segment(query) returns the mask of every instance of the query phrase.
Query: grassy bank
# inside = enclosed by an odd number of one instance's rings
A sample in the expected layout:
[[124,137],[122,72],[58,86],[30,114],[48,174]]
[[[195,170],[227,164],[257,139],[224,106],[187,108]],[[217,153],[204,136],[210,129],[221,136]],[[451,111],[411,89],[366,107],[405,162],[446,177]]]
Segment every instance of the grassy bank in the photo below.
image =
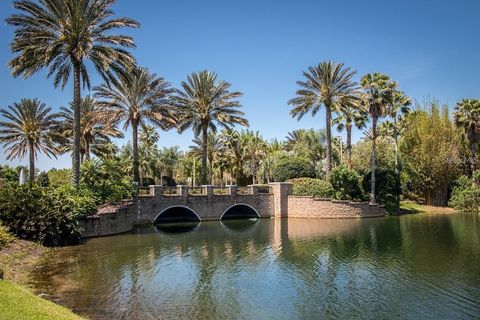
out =
[[456,210],[448,207],[442,207],[428,206],[422,205],[412,201],[402,201],[400,204],[400,214],[424,213],[452,213],[456,212]]
[[67,309],[54,303],[36,296],[27,290],[8,281],[0,280],[0,319],[19,320],[28,320],[33,319],[37,320],[46,319],[82,319]]
[[36,296],[21,285],[27,285],[30,273],[34,271],[35,266],[39,263],[44,255],[48,253],[49,249],[41,245],[32,242],[17,239],[10,243],[0,250],[0,268],[4,273],[4,280],[0,280],[0,319],[26,320],[33,319],[37,320],[46,319],[83,319],[67,309],[54,303]]

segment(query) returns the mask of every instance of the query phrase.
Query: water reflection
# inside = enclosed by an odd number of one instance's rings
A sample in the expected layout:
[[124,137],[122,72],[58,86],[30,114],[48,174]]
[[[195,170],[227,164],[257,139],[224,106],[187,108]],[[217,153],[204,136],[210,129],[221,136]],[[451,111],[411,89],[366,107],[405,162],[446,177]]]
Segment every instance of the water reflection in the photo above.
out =
[[[163,223],[157,224],[152,227],[157,231],[165,233],[188,233],[193,231],[200,225],[200,221],[192,221],[188,222],[181,222]],[[149,227],[143,227],[144,231],[147,231],[147,233],[151,233],[152,232],[148,229],[152,229]]]
[[473,318],[480,313],[480,220],[478,215],[460,215],[421,215],[360,220],[337,220],[263,219],[259,221],[243,221],[204,222],[195,226],[193,232],[170,232],[151,227],[138,229],[135,233],[91,240],[83,245],[59,249],[31,280],[37,290],[52,295],[71,308],[93,319],[126,318],[130,319],[189,318],[227,319],[236,318],[248,319],[373,318]]

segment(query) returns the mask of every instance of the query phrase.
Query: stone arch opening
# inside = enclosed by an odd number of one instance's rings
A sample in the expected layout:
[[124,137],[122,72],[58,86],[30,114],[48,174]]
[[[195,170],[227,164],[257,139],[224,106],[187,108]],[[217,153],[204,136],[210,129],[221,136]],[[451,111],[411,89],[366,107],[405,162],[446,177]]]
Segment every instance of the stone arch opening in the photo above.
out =
[[173,206],[164,210],[155,218],[154,223],[157,224],[163,223],[182,222],[197,222],[201,221],[199,215],[191,209],[185,206]]
[[235,219],[241,219],[260,218],[260,216],[257,211],[257,210],[252,207],[252,206],[245,204],[235,204],[226,209],[222,215],[221,214],[220,220]]

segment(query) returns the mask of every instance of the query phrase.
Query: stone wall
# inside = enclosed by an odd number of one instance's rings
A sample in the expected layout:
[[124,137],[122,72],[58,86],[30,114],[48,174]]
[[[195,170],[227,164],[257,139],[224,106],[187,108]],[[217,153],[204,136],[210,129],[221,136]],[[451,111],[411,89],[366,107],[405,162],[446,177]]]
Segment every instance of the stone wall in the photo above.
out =
[[386,212],[382,206],[376,205],[371,205],[367,202],[353,202],[341,200],[321,199],[316,199],[312,197],[302,196],[288,196],[288,211],[287,216],[297,218],[349,218],[376,217],[385,216]]
[[84,238],[105,236],[123,233],[131,231],[137,223],[136,205],[133,202],[132,204],[124,205],[109,212],[100,212],[93,216],[88,217],[81,222],[84,230],[83,235]]

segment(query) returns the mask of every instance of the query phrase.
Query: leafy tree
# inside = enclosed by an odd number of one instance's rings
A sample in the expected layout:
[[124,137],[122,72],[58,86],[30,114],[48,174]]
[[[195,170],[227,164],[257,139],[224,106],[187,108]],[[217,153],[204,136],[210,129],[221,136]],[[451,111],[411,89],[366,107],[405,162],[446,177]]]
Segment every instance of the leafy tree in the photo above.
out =
[[329,176],[332,166],[332,148],[331,125],[331,113],[339,110],[342,101],[348,100],[352,101],[356,99],[357,84],[351,80],[356,73],[342,63],[338,64],[330,61],[326,61],[314,66],[308,67],[308,71],[303,72],[304,81],[298,81],[297,84],[300,88],[296,93],[296,97],[292,99],[288,102],[293,108],[290,113],[292,117],[297,117],[299,121],[306,113],[311,112],[312,116],[316,115],[322,106],[325,106],[326,118],[326,139],[327,143],[326,154],[327,162],[326,171]]
[[[116,128],[118,124],[105,107],[99,105],[95,99],[88,95],[81,100],[80,143],[80,149],[81,161],[90,159],[90,155],[92,152],[95,156],[100,157],[110,152],[109,146],[111,146],[111,138],[123,138],[123,133]],[[74,121],[73,108],[60,107],[60,115],[63,120],[59,126],[59,130],[63,139],[64,146],[61,150],[65,152],[72,149],[74,132]]]
[[353,171],[342,165],[334,168],[329,178],[331,184],[335,193],[335,197],[339,199],[361,199],[363,195],[362,189],[360,183],[360,177],[357,172]]
[[124,129],[132,126],[133,162],[133,176],[134,182],[140,183],[138,136],[138,131],[140,127],[145,127],[149,121],[165,130],[172,128],[176,123],[176,118],[172,110],[170,100],[170,96],[173,91],[169,83],[162,78],[149,72],[148,69],[136,67],[126,75],[122,75],[111,85],[105,83],[100,86],[94,88],[95,92],[95,97],[99,98],[99,104],[113,111],[112,117],[124,122]]
[[304,129],[299,129],[288,133],[285,143],[285,150],[293,152],[294,155],[302,158],[309,159],[309,160],[314,168],[317,168],[318,164],[325,158],[326,150],[326,139],[324,130]]
[[47,173],[50,187],[55,188],[61,187],[63,186],[67,186],[71,180],[71,176],[72,174],[71,169],[58,169],[52,168],[54,169],[50,169]]
[[389,76],[379,73],[370,73],[362,77],[361,81],[361,85],[365,91],[364,96],[364,102],[372,119],[372,142],[371,165],[371,197],[370,202],[373,204],[377,203],[375,188],[376,153],[377,123],[378,118],[385,116],[387,113],[387,107],[392,103],[394,91],[398,85],[391,80]]
[[275,165],[273,169],[273,176],[276,182],[282,182],[286,181],[290,179],[299,178],[315,178],[315,171],[312,165],[306,160],[301,158],[291,157],[287,157],[279,160]]
[[197,73],[193,73],[187,77],[187,81],[181,81],[182,90],[176,90],[176,94],[173,98],[174,103],[178,112],[179,122],[178,128],[181,133],[188,128],[193,128],[195,135],[200,137],[202,141],[202,159],[201,180],[202,184],[207,184],[208,131],[217,132],[217,125],[229,130],[234,124],[239,124],[243,126],[248,126],[248,122],[244,117],[244,113],[238,109],[242,106],[237,99],[242,96],[242,93],[237,91],[230,92],[231,83],[223,81],[217,81],[217,75],[213,72],[205,70]]
[[366,125],[368,118],[368,114],[360,108],[350,105],[343,106],[343,104],[340,109],[339,115],[333,120],[333,124],[337,126],[337,131],[341,132],[346,129],[347,137],[347,164],[349,169],[353,168],[352,167],[352,144],[351,139],[353,125],[358,129],[362,129],[366,127]]
[[55,157],[58,152],[58,148],[53,141],[53,129],[57,124],[58,114],[51,113],[51,109],[36,99],[22,99],[20,103],[15,103],[6,109],[1,109],[0,113],[7,121],[0,121],[0,142],[4,143],[4,147],[7,152],[7,160],[14,158],[18,158],[22,159],[28,152],[29,156],[29,179],[32,183],[35,179],[35,161],[38,152],[42,152],[51,157]]
[[423,194],[427,205],[442,206],[447,206],[449,186],[455,181],[459,174],[460,161],[459,156],[459,134],[449,116],[448,108],[446,106],[442,111],[436,103],[432,103],[425,108],[417,110],[411,113],[405,117],[405,130],[402,138],[400,147],[404,160],[405,169],[408,174],[411,186],[417,194]]
[[453,113],[456,125],[463,129],[463,134],[466,138],[468,142],[469,146],[470,156],[470,164],[472,173],[476,171],[476,161],[475,157],[477,145],[480,143],[480,100],[474,99],[463,99],[457,103],[454,113]]
[[[375,196],[381,204],[385,205],[385,208],[389,214],[394,214],[397,212],[399,207],[399,203],[397,195],[401,192],[401,188],[400,177],[396,174],[394,170],[385,169],[380,169],[375,171],[375,179],[377,182],[375,192]],[[371,185],[372,173],[368,171],[363,177],[362,185],[364,190],[367,192],[371,192]]]
[[48,77],[54,76],[54,85],[65,87],[73,70],[73,109],[74,127],[72,175],[75,186],[79,184],[81,120],[81,83],[89,89],[90,83],[86,62],[90,61],[103,78],[107,81],[112,78],[112,72],[122,73],[134,63],[134,58],[124,49],[135,47],[133,40],[130,36],[113,33],[120,27],[137,27],[138,23],[132,19],[124,18],[112,18],[113,13],[111,9],[114,1],[110,0],[56,0],[42,1],[38,4],[28,0],[18,0],[13,2],[14,8],[22,12],[8,17],[6,22],[16,28],[14,39],[11,46],[12,51],[16,56],[8,62],[14,77],[21,76],[27,78],[42,69],[48,68]]
[[[362,175],[371,170],[371,159],[372,141],[368,139],[362,139],[352,146],[352,169]],[[394,170],[395,166],[395,160],[394,147],[391,139],[390,138],[379,136],[376,141],[377,150],[376,155],[376,168],[381,169],[389,169]]]

